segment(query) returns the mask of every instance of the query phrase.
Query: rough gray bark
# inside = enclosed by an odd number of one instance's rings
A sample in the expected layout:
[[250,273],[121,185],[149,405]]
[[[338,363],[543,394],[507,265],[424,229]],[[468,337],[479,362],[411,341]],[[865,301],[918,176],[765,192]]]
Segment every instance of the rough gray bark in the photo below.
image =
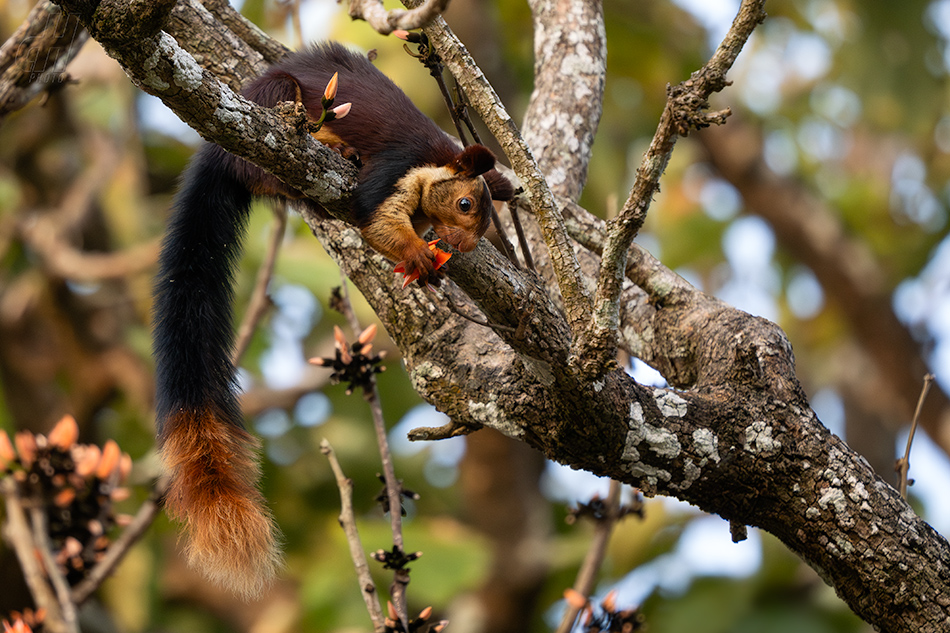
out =
[[45,91],[57,90],[69,81],[64,69],[89,37],[75,18],[66,14],[54,2],[42,1],[37,3],[24,23],[0,48],[0,122],[10,113],[24,106],[32,99]]
[[[712,164],[724,178],[736,187],[751,210],[770,223],[783,247],[816,273],[829,299],[842,311],[855,337],[869,357],[855,376],[845,376],[844,391],[855,393],[869,413],[883,414],[893,420],[909,420],[913,414],[927,365],[913,336],[895,314],[885,270],[867,245],[853,240],[832,209],[797,182],[779,177],[768,168],[763,157],[761,135],[749,125],[738,122],[725,128],[707,130],[698,136]],[[925,400],[920,419],[929,436],[950,455],[950,402],[944,392],[937,389]],[[867,365],[877,368],[867,372]]]
[[[553,265],[564,303],[548,293],[548,279],[517,269],[484,242],[473,253],[452,258],[450,280],[439,294],[393,287],[391,264],[365,246],[355,228],[337,219],[306,215],[317,237],[369,300],[402,351],[415,389],[453,419],[448,428],[419,430],[417,439],[433,438],[488,427],[532,445],[552,459],[637,486],[647,494],[673,495],[729,520],[770,530],[819,572],[857,613],[880,630],[898,632],[944,631],[950,626],[950,547],[861,458],[818,422],[795,376],[792,350],[780,328],[700,293],[636,246],[627,248],[622,272],[628,280],[620,300],[621,344],[658,368],[675,388],[659,389],[641,385],[603,358],[595,359],[598,372],[580,371],[571,361],[577,338],[591,318],[589,289],[594,283],[578,263],[604,247],[605,227],[567,199],[557,204],[527,153],[512,162],[527,187],[547,248],[557,252]],[[95,6],[75,0],[62,0],[141,87],[158,96],[204,136],[261,165],[338,213],[346,204],[341,195],[354,185],[352,169],[275,113],[246,103],[194,62],[162,28],[169,5],[114,1]],[[448,66],[462,73],[469,60],[455,49],[442,25],[437,25]],[[490,127],[511,131],[514,126],[495,105]],[[458,316],[457,308],[481,314],[489,328]],[[464,84],[478,109],[478,81]]]

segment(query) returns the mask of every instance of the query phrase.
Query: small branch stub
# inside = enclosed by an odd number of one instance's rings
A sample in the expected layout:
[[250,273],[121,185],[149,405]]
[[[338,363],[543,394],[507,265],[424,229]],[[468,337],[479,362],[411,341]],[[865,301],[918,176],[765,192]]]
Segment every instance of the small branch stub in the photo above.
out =
[[379,0],[351,0],[349,14],[351,18],[364,20],[379,33],[387,35],[396,30],[411,30],[421,28],[429,24],[444,11],[448,4],[448,0],[429,0],[418,7],[410,10],[396,9],[387,11]]

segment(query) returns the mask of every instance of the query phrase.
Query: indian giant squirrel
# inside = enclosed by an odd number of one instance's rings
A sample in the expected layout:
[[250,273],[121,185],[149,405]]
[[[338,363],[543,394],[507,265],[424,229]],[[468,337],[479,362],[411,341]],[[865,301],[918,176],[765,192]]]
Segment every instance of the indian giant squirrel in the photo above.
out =
[[[252,197],[266,196],[301,199],[305,196],[254,165],[232,155],[212,143],[202,146],[185,172],[162,247],[154,301],[154,351],[157,379],[157,423],[160,452],[170,481],[164,498],[167,511],[186,525],[189,562],[214,581],[248,597],[258,594],[274,575],[280,564],[277,530],[258,486],[257,440],[244,429],[235,384],[235,370],[230,357],[234,338],[231,320],[234,270],[240,255]],[[439,237],[461,251],[471,251],[488,227],[493,199],[509,200],[513,193],[511,183],[494,169],[495,157],[481,144],[460,149],[456,142],[419,111],[405,95],[365,57],[328,42],[288,56],[244,89],[245,97],[268,108],[287,101],[301,101],[313,121],[321,117],[323,92],[334,73],[339,73],[337,99],[354,104],[347,116],[326,122],[315,136],[319,141],[358,156],[361,167],[352,205],[353,219],[369,244],[388,258],[403,263],[407,276],[418,272],[420,283],[438,282],[441,271],[435,269],[435,255],[420,235],[431,225]]]

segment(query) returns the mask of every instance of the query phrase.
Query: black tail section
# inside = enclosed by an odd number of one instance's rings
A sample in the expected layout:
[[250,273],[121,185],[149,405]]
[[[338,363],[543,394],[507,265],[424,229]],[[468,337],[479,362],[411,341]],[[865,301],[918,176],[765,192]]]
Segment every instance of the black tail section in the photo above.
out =
[[196,155],[185,173],[161,252],[160,269],[155,290],[154,348],[157,368],[159,439],[164,437],[163,423],[178,412],[205,410],[213,402],[223,420],[241,426],[241,416],[234,390],[234,370],[230,358],[233,341],[232,308],[234,271],[241,252],[252,196],[245,186],[235,178],[233,167],[236,159],[217,146],[205,145]]

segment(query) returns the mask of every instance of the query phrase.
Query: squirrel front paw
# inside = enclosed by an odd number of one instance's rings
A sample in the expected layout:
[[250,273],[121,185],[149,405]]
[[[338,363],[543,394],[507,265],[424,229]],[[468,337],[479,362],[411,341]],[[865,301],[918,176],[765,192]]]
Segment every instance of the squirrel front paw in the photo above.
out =
[[421,247],[408,255],[406,259],[396,264],[394,272],[404,274],[403,289],[414,281],[419,280],[419,284],[432,290],[441,283],[442,273],[438,270],[451,258],[451,254],[436,247],[439,239],[427,242],[425,249]]

